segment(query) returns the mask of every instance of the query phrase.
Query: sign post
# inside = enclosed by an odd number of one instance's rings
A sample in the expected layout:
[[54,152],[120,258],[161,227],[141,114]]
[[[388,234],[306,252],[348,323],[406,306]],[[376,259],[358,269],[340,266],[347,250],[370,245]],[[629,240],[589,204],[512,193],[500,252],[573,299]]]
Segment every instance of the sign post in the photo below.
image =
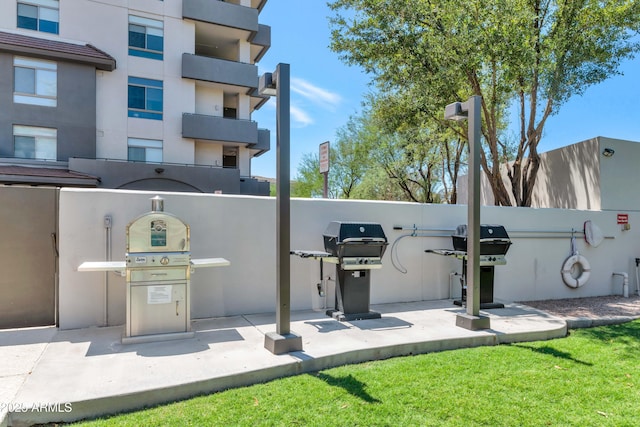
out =
[[328,175],[330,167],[329,159],[330,145],[329,141],[319,144],[319,165],[320,173],[323,174],[324,179],[323,184],[323,198],[328,198]]

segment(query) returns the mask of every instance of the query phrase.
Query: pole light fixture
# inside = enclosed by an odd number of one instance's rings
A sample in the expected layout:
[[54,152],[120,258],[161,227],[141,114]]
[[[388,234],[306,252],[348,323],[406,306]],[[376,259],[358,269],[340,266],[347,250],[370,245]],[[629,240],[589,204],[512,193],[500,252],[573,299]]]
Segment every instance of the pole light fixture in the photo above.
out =
[[276,197],[276,279],[277,283],[276,294],[276,331],[265,334],[265,348],[275,354],[280,354],[302,350],[302,337],[290,331],[290,161],[290,64],[279,63],[273,73],[264,73],[259,79],[258,91],[262,96],[276,96],[276,125],[277,129],[276,138],[276,186],[277,190]]
[[467,329],[476,330],[490,328],[490,318],[479,315],[480,303],[480,148],[481,126],[481,107],[482,97],[477,95],[471,97],[465,102],[456,102],[445,106],[444,119],[457,121],[468,120],[469,159],[468,166],[468,192],[467,277],[467,296],[466,313],[457,315],[456,325]]

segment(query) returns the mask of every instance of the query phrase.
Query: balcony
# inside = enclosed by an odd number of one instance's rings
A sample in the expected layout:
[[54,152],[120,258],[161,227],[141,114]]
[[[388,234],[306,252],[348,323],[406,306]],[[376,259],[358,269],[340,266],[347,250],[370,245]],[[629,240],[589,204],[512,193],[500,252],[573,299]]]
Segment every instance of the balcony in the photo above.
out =
[[258,32],[253,34],[253,36],[249,41],[251,44],[251,55],[255,63],[260,61],[260,60],[269,49],[271,45],[271,27],[269,26],[260,24]]
[[241,120],[198,114],[194,114],[184,113],[182,123],[182,137],[187,138],[227,142],[243,143],[251,146],[265,144],[259,137],[259,133],[256,122],[247,120]]
[[183,0],[182,14],[184,18],[200,21],[247,31],[254,33],[258,31],[258,17],[259,13],[258,9],[238,5],[223,1],[201,0]]
[[258,82],[258,71],[257,66],[248,64],[197,55],[183,53],[182,58],[182,77],[198,80],[243,87],[250,89],[249,92],[257,88]]
[[257,157],[269,151],[270,149],[270,131],[267,129],[258,129],[258,139],[257,143],[249,146],[250,149],[255,150],[259,151],[252,156]]

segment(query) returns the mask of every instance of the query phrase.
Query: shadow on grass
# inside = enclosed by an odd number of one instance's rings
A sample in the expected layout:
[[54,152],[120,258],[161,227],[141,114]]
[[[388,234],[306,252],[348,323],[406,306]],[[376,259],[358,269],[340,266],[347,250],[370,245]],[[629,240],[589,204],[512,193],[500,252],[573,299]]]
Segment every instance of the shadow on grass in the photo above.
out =
[[589,362],[585,362],[580,360],[573,357],[570,353],[559,350],[549,346],[535,347],[524,344],[512,344],[513,348],[514,347],[525,349],[538,353],[545,355],[549,355],[554,357],[572,361],[573,362],[587,366],[593,366],[593,364]]
[[613,340],[618,340],[625,344],[632,346],[636,346],[640,345],[640,321],[637,320],[620,324],[575,330],[571,332],[577,335],[609,342]]
[[351,374],[341,377],[335,377],[321,372],[314,375],[319,379],[331,386],[342,388],[350,394],[368,403],[381,403],[381,401],[371,396],[366,390],[367,385],[353,377]]
[[620,324],[581,329],[571,331],[571,335],[579,336],[591,340],[597,340],[608,345],[615,344],[620,349],[617,351],[624,352],[627,358],[640,359],[640,321],[634,321]]

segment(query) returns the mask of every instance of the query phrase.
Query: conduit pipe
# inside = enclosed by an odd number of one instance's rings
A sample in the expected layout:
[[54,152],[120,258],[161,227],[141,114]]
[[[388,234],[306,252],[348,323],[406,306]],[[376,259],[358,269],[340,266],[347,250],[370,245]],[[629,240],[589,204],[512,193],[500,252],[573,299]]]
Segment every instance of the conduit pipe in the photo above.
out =
[[[112,218],[109,214],[104,217],[105,239],[105,255],[106,261],[112,261]],[[103,322],[104,326],[109,326],[108,305],[108,300],[109,292],[108,294],[109,284],[109,272],[105,270],[104,277],[104,285],[103,294],[104,298],[103,311]]]
[[636,282],[636,292],[640,297],[640,279],[638,270],[640,263],[640,258],[635,258],[636,270],[635,268]]
[[629,285],[628,274],[625,272],[615,272],[611,275],[614,276],[622,276],[623,278],[623,282],[622,293],[623,297],[628,298],[629,296]]

